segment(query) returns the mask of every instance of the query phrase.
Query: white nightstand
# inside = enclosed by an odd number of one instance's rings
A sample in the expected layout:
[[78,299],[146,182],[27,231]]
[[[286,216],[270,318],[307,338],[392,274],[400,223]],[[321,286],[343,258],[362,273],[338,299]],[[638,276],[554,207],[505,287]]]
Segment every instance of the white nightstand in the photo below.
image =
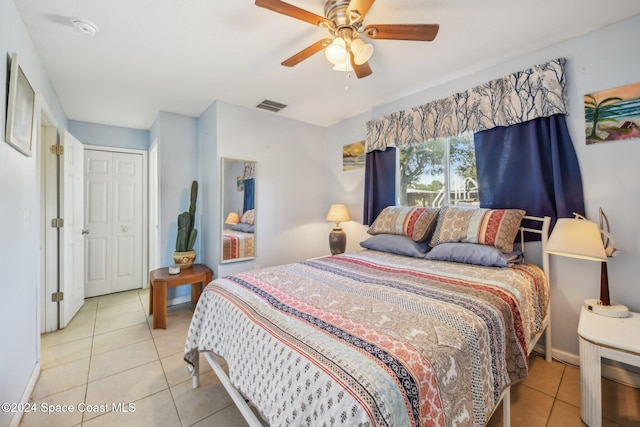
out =
[[578,326],[579,342],[581,389],[581,417],[584,423],[591,427],[598,427],[602,426],[601,357],[640,367],[640,314],[630,312],[627,318],[612,318],[592,313],[582,307]]

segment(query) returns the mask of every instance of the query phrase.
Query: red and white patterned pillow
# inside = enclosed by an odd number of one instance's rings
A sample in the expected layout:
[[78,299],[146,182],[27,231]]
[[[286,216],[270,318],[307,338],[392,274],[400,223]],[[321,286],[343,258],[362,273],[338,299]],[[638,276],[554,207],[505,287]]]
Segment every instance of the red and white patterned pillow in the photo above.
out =
[[252,209],[244,212],[241,217],[239,222],[247,224],[254,225],[255,219],[255,211]]
[[410,207],[392,206],[384,209],[378,216],[367,232],[372,235],[383,234],[389,234],[404,235],[417,242],[421,242],[428,239],[436,223],[439,210],[438,208],[420,207]]
[[522,218],[525,214],[525,210],[513,209],[501,209],[469,208],[454,206],[449,206],[441,208],[437,224],[430,243],[431,248],[442,243],[462,242],[482,244],[495,247],[505,253],[513,251],[513,244],[519,228]]

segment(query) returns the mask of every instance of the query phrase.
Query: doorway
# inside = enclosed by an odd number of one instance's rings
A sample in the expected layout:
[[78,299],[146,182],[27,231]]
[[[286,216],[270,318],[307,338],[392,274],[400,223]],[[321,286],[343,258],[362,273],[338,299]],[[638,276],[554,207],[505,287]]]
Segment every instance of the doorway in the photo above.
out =
[[149,271],[155,270],[161,266],[159,250],[159,244],[160,240],[159,236],[160,224],[159,206],[160,204],[160,196],[158,164],[158,143],[155,139],[149,150],[149,181],[148,185],[149,189],[149,205],[148,209],[149,213]]
[[86,246],[84,258],[85,262],[85,298],[146,287],[147,261],[147,151],[85,145],[84,153],[85,167],[84,189],[85,197],[85,230]]
[[38,135],[39,155],[40,213],[40,236],[43,243],[40,250],[40,262],[43,267],[40,274],[40,320],[41,332],[49,332],[65,327],[84,304],[84,241],[82,233],[84,222],[83,189],[83,145],[65,130],[55,127],[47,108],[41,106],[40,131]]

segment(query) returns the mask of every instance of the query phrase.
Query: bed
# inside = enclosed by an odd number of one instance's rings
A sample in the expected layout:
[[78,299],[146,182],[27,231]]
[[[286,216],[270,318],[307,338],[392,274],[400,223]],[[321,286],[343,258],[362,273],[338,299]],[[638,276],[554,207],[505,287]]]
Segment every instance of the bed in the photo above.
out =
[[[192,371],[194,388],[198,381],[198,352],[203,352],[250,426],[263,425],[246,401],[271,425],[335,425],[410,426],[485,425],[498,405],[503,400],[505,425],[509,425],[509,386],[527,377],[528,356],[549,323],[548,258],[543,254],[543,268],[523,262],[497,267],[421,258],[382,250],[365,250],[217,278],[206,287],[196,307],[187,338],[184,358]],[[388,222],[387,227],[400,228],[407,238],[421,228],[419,219]],[[529,232],[541,234],[544,249],[550,219],[524,218],[540,222],[540,229],[520,227],[520,237]],[[430,233],[446,236],[447,230],[439,221],[435,229],[429,224]],[[550,332],[546,332],[545,357],[550,361]],[[213,356],[219,356],[227,363],[228,375]],[[488,221],[483,232],[493,227]]]
[[229,229],[225,229],[223,232],[223,261],[250,258],[254,257],[254,233],[250,232],[245,232]]

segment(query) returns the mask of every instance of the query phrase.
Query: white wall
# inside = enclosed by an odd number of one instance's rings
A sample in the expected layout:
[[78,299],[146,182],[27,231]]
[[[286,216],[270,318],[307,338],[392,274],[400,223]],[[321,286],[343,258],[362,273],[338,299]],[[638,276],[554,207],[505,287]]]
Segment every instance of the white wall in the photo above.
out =
[[[24,71],[35,91],[43,97],[61,127],[66,127],[66,120],[56,96],[48,80],[41,62],[12,0],[0,0],[0,83],[0,177],[0,270],[2,274],[0,281],[0,387],[0,402],[19,402],[37,371],[39,359],[39,308],[37,298],[41,266],[39,260],[40,240],[39,181],[38,161],[40,153],[37,144],[33,144],[33,157],[27,157],[5,143],[6,89],[8,61],[13,52],[17,52]],[[0,410],[0,426],[8,426],[14,414]]]
[[[327,195],[325,148],[325,129],[315,126],[279,117],[274,113],[234,106],[217,102],[217,158],[201,158],[202,170],[213,161],[219,166],[221,157],[227,157],[256,161],[256,225],[257,231],[256,260],[219,265],[219,276],[230,274],[259,266],[264,267],[302,260],[329,253],[327,223],[324,219],[328,210]],[[208,234],[206,239],[214,239],[219,245],[220,233],[220,216],[218,212],[217,234]]]
[[198,119],[198,143],[197,147],[198,157],[198,172],[201,203],[199,207],[200,211],[200,249],[200,261],[211,268],[214,273],[214,277],[218,277],[219,248],[220,200],[218,187],[220,163],[217,154],[217,127],[216,114],[218,103],[214,102]]
[[[583,96],[589,93],[640,81],[640,57],[625,50],[640,38],[640,15],[623,22],[533,53],[524,54],[509,61],[424,91],[415,95],[378,107],[368,113],[333,126],[328,131],[328,149],[335,154],[344,145],[364,138],[366,121],[397,111],[451,95],[477,85],[558,57],[567,57],[567,74],[570,114],[567,121],[581,167],[587,217],[597,220],[599,207],[603,208],[611,223],[612,233],[622,254],[608,263],[612,303],[625,303],[633,311],[640,312],[640,295],[637,278],[640,273],[640,223],[637,219],[638,198],[640,194],[640,174],[638,166],[640,155],[640,139],[585,146]],[[580,307],[585,298],[597,298],[599,294],[599,263],[552,257],[552,291],[553,345],[560,357],[565,356],[575,361],[578,353],[577,327]],[[355,211],[362,210],[364,171],[341,172],[338,159],[329,163],[330,197],[348,204],[352,217]],[[349,249],[353,249],[357,239],[366,238],[364,227],[351,223],[346,227],[349,238]]]
[[[177,218],[180,213],[188,210],[190,202],[190,192],[192,180],[198,180],[197,157],[197,122],[196,118],[160,111],[150,132],[150,141],[157,140],[158,148],[158,162],[160,205],[160,218],[159,237],[160,243],[159,258],[162,265],[169,265],[173,264],[172,254],[175,250],[175,245],[177,234]],[[199,187],[198,199],[196,207],[196,227],[199,233],[194,249],[199,252],[202,239],[200,232],[200,224],[202,200],[202,192]],[[168,289],[166,296],[170,299],[179,296],[190,294],[190,287],[186,285],[180,287]],[[196,262],[201,262],[201,258],[197,257]]]

